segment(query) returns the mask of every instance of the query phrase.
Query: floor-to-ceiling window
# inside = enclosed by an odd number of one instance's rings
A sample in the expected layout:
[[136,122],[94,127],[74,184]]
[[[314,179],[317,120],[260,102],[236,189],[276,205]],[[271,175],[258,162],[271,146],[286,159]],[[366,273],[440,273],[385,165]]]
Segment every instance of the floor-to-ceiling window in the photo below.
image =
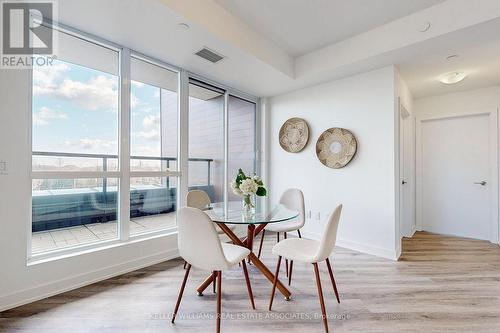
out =
[[34,66],[32,76],[32,168],[33,172],[32,185],[32,252],[36,253],[117,238],[117,211],[119,179],[118,161],[119,91],[119,51],[61,32],[59,35],[59,53],[51,66]]
[[177,171],[178,83],[178,73],[155,63],[133,56],[131,60],[130,139],[130,223],[129,227],[130,235],[140,234],[175,227],[178,189],[177,176],[167,176],[166,172]]
[[[32,214],[31,255],[45,255],[52,252],[71,250],[75,247],[91,248],[105,242],[120,242],[146,234],[175,230],[177,221],[176,213],[179,203],[189,190],[196,188],[206,191],[214,202],[224,201],[229,180],[240,167],[250,173],[255,172],[256,132],[256,99],[241,98],[229,88],[207,83],[191,78],[185,86],[179,84],[183,76],[187,79],[190,74],[112,43],[68,29],[56,29],[58,52],[52,66],[34,67],[32,73]],[[180,164],[188,174],[186,185],[181,180]],[[183,98],[188,100],[187,106],[180,103]]]

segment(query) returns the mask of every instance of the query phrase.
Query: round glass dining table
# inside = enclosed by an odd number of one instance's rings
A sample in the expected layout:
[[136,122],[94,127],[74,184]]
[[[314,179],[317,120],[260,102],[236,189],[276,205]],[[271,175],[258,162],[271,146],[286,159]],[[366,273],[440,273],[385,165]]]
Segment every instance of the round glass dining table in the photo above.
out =
[[235,224],[254,224],[252,225],[284,222],[297,218],[300,212],[289,209],[286,206],[279,204],[269,209],[263,208],[261,206],[257,205],[254,216],[250,218],[243,217],[243,206],[241,201],[229,201],[226,209],[222,203],[214,203],[205,211],[214,223]]
[[[280,223],[292,220],[299,216],[299,212],[288,208],[281,204],[270,208],[266,208],[258,203],[255,211],[255,215],[250,218],[243,217],[243,206],[241,201],[229,201],[226,207],[221,203],[216,203],[212,204],[204,211],[224,232],[234,244],[248,248],[251,251],[248,257],[249,261],[273,284],[275,275],[269,269],[257,256],[253,251],[253,243],[254,237],[262,231],[268,223]],[[247,225],[247,237],[243,239],[239,238],[228,225]],[[213,282],[213,275],[209,275],[205,280],[197,289],[199,295],[202,295],[204,290]],[[289,300],[291,295],[290,291],[278,280],[276,286],[286,299]]]

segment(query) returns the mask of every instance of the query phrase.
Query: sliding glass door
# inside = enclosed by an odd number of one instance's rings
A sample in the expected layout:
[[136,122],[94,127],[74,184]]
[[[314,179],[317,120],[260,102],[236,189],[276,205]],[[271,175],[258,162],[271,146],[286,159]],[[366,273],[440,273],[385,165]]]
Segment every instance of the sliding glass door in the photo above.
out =
[[222,202],[226,199],[231,201],[240,200],[238,196],[228,189],[228,185],[236,175],[240,167],[248,174],[253,174],[257,172],[256,155],[256,128],[257,112],[256,103],[232,95],[220,88],[191,78],[189,86],[189,189],[200,189],[206,191],[212,202]]
[[[257,149],[256,138],[256,118],[257,120],[256,104],[235,96],[228,95],[228,109],[227,113],[228,121],[228,137],[227,141],[228,157],[228,167],[227,180],[228,184],[233,180],[240,167],[247,175],[257,173],[256,154]],[[228,200],[237,200],[242,199],[230,191],[228,193]]]
[[189,163],[188,182],[189,190],[196,189],[200,189],[206,192],[209,196],[212,202],[222,202],[224,197],[224,97],[225,91],[196,80],[190,80],[189,89]]

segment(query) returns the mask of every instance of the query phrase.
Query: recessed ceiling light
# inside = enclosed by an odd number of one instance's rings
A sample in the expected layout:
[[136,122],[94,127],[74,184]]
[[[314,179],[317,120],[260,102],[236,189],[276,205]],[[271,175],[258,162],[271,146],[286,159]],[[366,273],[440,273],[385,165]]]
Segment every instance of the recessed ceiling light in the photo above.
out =
[[190,28],[190,26],[186,23],[179,23],[178,26],[181,30],[189,30]]
[[429,30],[431,26],[431,23],[427,21],[428,22],[425,22],[421,23],[418,27],[418,31],[421,32],[425,32]]
[[438,79],[441,83],[450,85],[451,84],[455,84],[463,80],[467,77],[467,74],[463,72],[452,72],[448,73],[441,75]]

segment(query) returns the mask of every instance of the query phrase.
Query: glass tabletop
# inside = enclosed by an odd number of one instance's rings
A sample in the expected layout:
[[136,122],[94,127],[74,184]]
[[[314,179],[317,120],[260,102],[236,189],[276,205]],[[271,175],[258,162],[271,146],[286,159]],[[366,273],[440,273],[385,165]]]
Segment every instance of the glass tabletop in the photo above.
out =
[[267,210],[262,208],[256,207],[255,217],[248,219],[243,217],[242,203],[239,201],[229,201],[226,213],[223,203],[215,203],[211,205],[209,209],[205,210],[205,213],[216,223],[239,224],[255,224],[274,223],[288,221],[298,217],[300,212],[289,209],[283,205],[277,205]]

